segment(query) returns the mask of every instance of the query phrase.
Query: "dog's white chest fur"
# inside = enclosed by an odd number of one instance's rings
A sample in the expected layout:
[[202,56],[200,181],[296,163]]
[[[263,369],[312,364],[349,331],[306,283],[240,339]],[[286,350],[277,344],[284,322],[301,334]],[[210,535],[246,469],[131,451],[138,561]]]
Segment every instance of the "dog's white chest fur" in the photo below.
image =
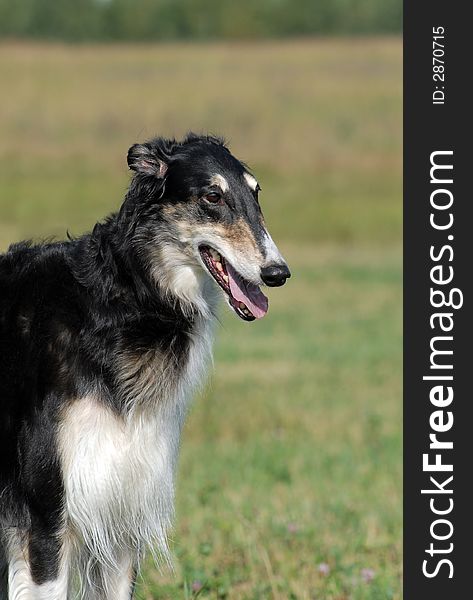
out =
[[[189,397],[203,378],[210,357],[212,326],[211,320],[203,319],[196,324],[186,363],[178,380],[171,386],[158,377],[155,385],[147,388],[148,398],[143,398],[142,387],[137,381],[136,395],[140,397],[140,406],[126,417],[118,415],[96,397],[90,395],[73,402],[65,412],[59,433],[59,447],[63,471],[66,496],[66,518],[81,541],[85,543],[92,555],[101,562],[113,564],[124,548],[140,548],[150,544],[163,554],[167,554],[166,533],[171,524],[173,513],[173,481],[182,424]],[[160,390],[166,390],[166,397],[160,397]]]

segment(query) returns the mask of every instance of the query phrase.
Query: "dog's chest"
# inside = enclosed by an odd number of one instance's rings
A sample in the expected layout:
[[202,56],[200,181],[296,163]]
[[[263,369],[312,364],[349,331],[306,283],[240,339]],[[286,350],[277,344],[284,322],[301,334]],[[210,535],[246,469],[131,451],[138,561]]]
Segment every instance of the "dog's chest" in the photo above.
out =
[[211,336],[210,325],[202,324],[201,328],[196,328],[177,378],[175,372],[170,382],[165,375],[171,371],[160,353],[153,359],[148,356],[133,385],[127,388],[127,398],[132,410],[125,416],[118,414],[93,395],[77,400],[65,411],[60,429],[59,441],[66,495],[66,508],[69,520],[95,555],[108,554],[113,543],[139,545],[146,543],[157,544],[162,551],[166,551],[166,531],[170,526],[173,510],[173,478],[177,458],[181,428],[189,397],[204,377],[211,349]]

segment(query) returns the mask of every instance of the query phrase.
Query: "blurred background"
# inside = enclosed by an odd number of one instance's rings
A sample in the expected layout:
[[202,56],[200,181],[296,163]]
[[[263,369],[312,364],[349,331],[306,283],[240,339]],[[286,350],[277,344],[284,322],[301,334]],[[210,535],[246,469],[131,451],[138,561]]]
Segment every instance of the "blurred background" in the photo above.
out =
[[184,598],[370,600],[400,599],[401,537],[401,5],[400,0],[239,0],[0,0],[0,251],[19,238],[63,238],[68,231],[77,236],[119,205],[129,182],[125,156],[129,145],[157,134],[178,137],[191,130],[225,135],[233,152],[252,167],[262,186],[261,201],[268,226],[294,273],[285,288],[269,290],[270,312],[264,320],[247,325],[224,309],[217,333],[214,376],[192,407],[184,432],[177,487],[177,516],[172,545],[176,560],[175,574],[147,563],[140,578],[138,597],[142,600]]

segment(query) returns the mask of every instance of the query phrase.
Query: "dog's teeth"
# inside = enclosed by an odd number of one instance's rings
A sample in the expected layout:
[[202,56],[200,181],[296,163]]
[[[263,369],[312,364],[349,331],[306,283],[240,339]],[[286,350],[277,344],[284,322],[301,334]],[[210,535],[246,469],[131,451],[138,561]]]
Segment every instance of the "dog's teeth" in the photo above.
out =
[[222,262],[216,262],[215,265],[218,271],[223,272],[223,267],[221,263]]
[[246,305],[242,302],[239,302],[239,307],[242,309],[246,309]]
[[221,260],[220,259],[220,256],[218,252],[212,249],[210,249],[210,253],[213,259],[217,261]]
[[224,274],[223,273],[223,278],[226,283],[228,283],[229,279],[228,275]]

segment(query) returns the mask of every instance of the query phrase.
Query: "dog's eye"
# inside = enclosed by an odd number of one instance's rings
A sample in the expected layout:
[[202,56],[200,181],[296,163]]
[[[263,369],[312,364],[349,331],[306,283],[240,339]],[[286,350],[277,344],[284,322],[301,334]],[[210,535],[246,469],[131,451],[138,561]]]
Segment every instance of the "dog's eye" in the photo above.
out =
[[221,203],[222,199],[221,195],[217,192],[208,192],[204,197],[204,199],[208,202],[213,204],[217,204]]

